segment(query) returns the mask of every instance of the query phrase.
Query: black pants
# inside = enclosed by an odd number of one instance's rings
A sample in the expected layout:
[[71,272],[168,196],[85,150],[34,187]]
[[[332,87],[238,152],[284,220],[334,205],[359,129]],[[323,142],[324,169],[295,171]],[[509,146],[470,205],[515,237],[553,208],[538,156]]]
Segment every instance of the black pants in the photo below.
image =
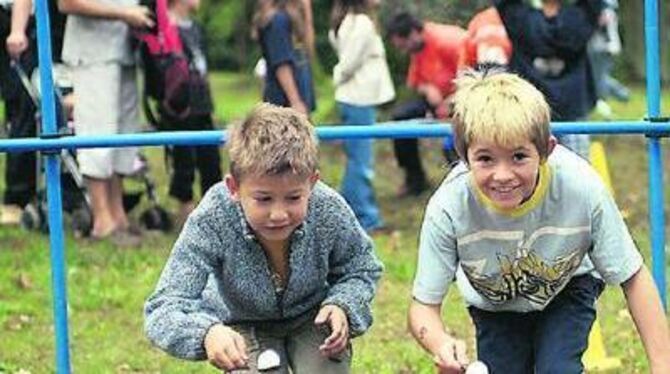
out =
[[[222,179],[221,162],[218,146],[175,146],[170,149],[173,169],[170,183],[169,194],[181,202],[187,202],[193,200],[193,186],[195,179],[195,171],[198,170],[201,193],[203,196],[207,190]],[[210,115],[201,115],[197,116],[190,116],[183,120],[168,121],[166,128],[173,130],[185,130],[189,131],[210,130],[214,129],[212,119]]]
[[[18,76],[10,66],[10,60],[4,45],[9,30],[4,27],[0,27],[0,39],[3,43],[0,47],[0,83],[5,104],[5,117],[7,124],[9,138],[16,138],[35,137],[38,124],[36,120],[36,108],[26,90],[22,87]],[[15,153],[9,152],[6,159],[4,204],[13,204],[23,207],[34,198],[36,189],[36,152],[19,152]],[[22,54],[20,63],[26,73],[30,74],[36,65],[33,54],[34,46],[31,41],[31,46]]]
[[[399,166],[405,171],[405,185],[410,193],[419,194],[428,187],[428,185],[419,152],[418,141],[417,137],[409,139],[394,139],[393,143],[395,156]],[[393,111],[392,118],[394,121],[415,119],[420,118],[425,118],[427,113],[432,112],[432,108],[424,98],[419,98],[402,104]]]

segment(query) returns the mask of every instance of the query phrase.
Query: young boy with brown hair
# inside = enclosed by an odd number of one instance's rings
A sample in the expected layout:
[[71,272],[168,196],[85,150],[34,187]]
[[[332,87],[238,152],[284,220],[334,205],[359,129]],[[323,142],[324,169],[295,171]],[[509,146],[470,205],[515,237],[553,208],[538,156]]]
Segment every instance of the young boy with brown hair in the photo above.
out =
[[218,368],[238,372],[255,372],[273,367],[279,372],[346,373],[350,371],[351,357],[350,338],[363,334],[373,323],[370,308],[382,267],[374,253],[372,243],[343,199],[335,191],[318,181],[316,140],[313,129],[306,116],[293,109],[264,104],[252,111],[245,121],[231,130],[229,139],[230,171],[223,182],[212,187],[188,219],[175,245],[154,293],[148,299],[145,308],[145,329],[150,340],[162,349],[179,358],[195,360],[207,359]]
[[466,302],[476,330],[478,359],[484,362],[492,373],[583,373],[581,360],[596,313],[595,304],[606,282],[622,286],[629,309],[647,353],[652,373],[670,373],[670,340],[667,323],[657,290],[613,199],[597,174],[585,160],[556,143],[550,132],[550,109],[543,95],[532,85],[514,74],[470,72],[459,79],[453,103],[453,121],[456,147],[462,162],[450,172],[427,206],[420,237],[418,264],[409,316],[409,324],[414,337],[433,357],[442,373],[459,373],[467,363],[465,343],[447,333],[441,318],[441,303],[454,279]]

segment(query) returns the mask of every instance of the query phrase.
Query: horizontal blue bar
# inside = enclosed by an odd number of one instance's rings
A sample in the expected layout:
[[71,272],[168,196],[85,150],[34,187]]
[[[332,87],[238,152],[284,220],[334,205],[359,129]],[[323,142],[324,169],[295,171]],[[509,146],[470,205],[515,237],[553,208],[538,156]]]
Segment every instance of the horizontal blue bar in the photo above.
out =
[[[38,138],[19,138],[0,140],[0,152],[41,151],[55,151],[63,149],[121,147],[136,146],[186,145],[200,144],[205,145],[216,145],[224,143],[227,137],[225,130],[213,130],[211,131],[197,131],[154,132],[100,136],[67,136],[59,138],[42,139]],[[448,123],[413,121],[391,122],[368,126],[323,126],[317,127],[317,134],[323,140],[362,138],[406,138],[429,137],[442,137],[452,134],[451,127]],[[670,123],[666,122],[654,123],[643,121],[621,122],[558,122],[552,124],[552,131],[556,134],[641,134],[660,137],[670,135]]]

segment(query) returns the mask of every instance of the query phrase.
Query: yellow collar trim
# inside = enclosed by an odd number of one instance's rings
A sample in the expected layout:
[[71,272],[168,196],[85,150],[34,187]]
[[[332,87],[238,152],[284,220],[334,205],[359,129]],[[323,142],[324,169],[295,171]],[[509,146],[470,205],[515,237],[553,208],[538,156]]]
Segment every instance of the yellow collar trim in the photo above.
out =
[[505,209],[500,207],[483,193],[471,178],[471,184],[478,200],[484,205],[497,213],[515,218],[525,215],[539,205],[539,204],[545,196],[550,184],[552,175],[551,170],[545,161],[541,163],[539,173],[539,181],[533,193],[530,198],[518,206],[512,209]]

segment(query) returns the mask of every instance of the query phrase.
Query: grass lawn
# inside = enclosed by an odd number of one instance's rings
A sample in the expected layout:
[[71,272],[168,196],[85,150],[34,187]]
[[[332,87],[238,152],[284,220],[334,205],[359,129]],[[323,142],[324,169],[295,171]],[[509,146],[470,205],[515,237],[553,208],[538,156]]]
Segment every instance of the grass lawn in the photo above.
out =
[[[136,250],[120,250],[107,243],[91,243],[75,239],[69,233],[66,239],[71,355],[73,371],[81,373],[176,373],[217,372],[205,363],[191,363],[172,359],[149,344],[142,332],[142,308],[144,299],[152,291],[176,235],[149,233],[141,248]],[[432,373],[432,360],[420,350],[406,330],[406,312],[415,265],[417,233],[428,194],[417,198],[399,199],[394,196],[402,177],[394,161],[390,140],[381,140],[376,143],[377,170],[375,185],[385,220],[397,230],[394,234],[375,238],[377,252],[387,267],[375,303],[375,324],[369,333],[354,342],[354,373]],[[48,236],[15,228],[0,227],[0,373],[48,373],[54,371],[54,345]],[[598,138],[605,144],[617,200],[645,257],[649,258],[647,203],[647,180],[645,142],[642,136],[608,136]],[[623,366],[613,372],[626,373],[648,373],[645,355],[619,289],[610,286],[604,293],[598,304],[605,345],[609,356],[620,358]],[[229,120],[241,117],[255,102],[259,94],[258,83],[246,76],[221,73],[213,75],[213,88],[217,94],[217,117]],[[455,335],[465,339],[473,352],[473,328],[457,291],[451,291],[445,302],[444,317]],[[338,143],[330,142],[321,144],[321,166],[323,179],[333,186],[339,185],[345,160]],[[428,166],[432,183],[437,185],[447,170],[443,165],[439,140],[422,140],[424,165]],[[146,152],[152,164],[152,175],[158,182],[162,204],[174,210],[174,203],[166,198],[167,182],[161,148],[146,148]],[[642,119],[646,107],[641,89],[634,89],[634,97],[629,104],[611,103],[619,119]],[[332,123],[336,121],[330,86],[319,87],[320,109],[314,117],[317,123]],[[4,170],[4,155],[0,159],[0,170]],[[0,191],[4,191],[4,178],[0,183]]]

